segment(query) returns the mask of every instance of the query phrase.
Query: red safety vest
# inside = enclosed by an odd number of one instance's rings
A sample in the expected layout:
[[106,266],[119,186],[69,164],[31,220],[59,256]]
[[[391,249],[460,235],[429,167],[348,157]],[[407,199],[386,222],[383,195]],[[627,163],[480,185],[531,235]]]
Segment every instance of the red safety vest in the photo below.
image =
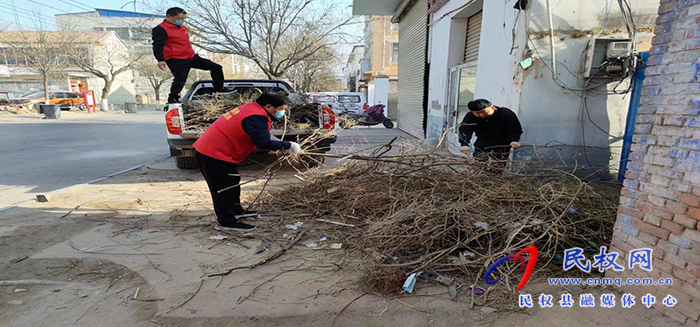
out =
[[264,108],[258,104],[253,102],[238,107],[224,114],[214,122],[198,140],[194,144],[195,149],[200,153],[213,158],[227,162],[240,163],[257,148],[249,135],[242,129],[242,121],[246,118],[255,115],[262,115],[266,117],[268,121],[268,130],[271,129],[271,125],[272,121]]
[[190,42],[188,29],[185,25],[177,26],[166,21],[163,21],[160,25],[166,32],[168,37],[163,48],[163,53],[165,60],[172,59],[191,59],[196,55]]

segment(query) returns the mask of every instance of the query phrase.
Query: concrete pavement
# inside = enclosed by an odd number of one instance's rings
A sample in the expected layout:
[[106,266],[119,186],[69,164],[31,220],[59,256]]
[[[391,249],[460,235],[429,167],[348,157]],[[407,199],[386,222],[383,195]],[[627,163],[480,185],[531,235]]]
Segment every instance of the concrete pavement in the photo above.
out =
[[[478,301],[473,310],[467,286],[463,286],[454,301],[445,287],[421,282],[412,296],[383,297],[365,293],[358,287],[363,277],[355,264],[360,253],[326,248],[327,244],[341,240],[323,225],[309,222],[303,225],[308,234],[301,235],[282,226],[296,221],[295,217],[262,217],[254,222],[259,228],[250,234],[229,234],[213,230],[213,214],[208,190],[198,171],[169,169],[175,165],[172,159],[102,181],[57,192],[48,203],[27,203],[0,213],[0,246],[0,282],[0,325],[25,326],[182,326],[193,327],[216,326],[282,327],[301,326],[319,327],[382,326],[511,326],[544,327],[578,325],[651,326],[675,327],[679,325],[657,311],[637,305],[630,309],[586,308],[538,308],[516,311],[483,311]],[[296,182],[296,169],[283,169],[272,181],[254,180],[262,168],[249,164],[239,169],[244,181],[242,200],[247,203],[256,198],[266,184],[272,190]],[[382,145],[401,132],[354,130],[340,132],[339,146]],[[271,256],[287,244],[291,249],[273,262],[251,269],[235,270],[223,277],[206,277],[228,268],[249,266]],[[563,289],[532,281],[527,292],[554,294],[561,293]],[[584,293],[615,292],[614,289],[574,289],[573,294]],[[258,253],[262,238],[273,243]],[[499,294],[494,296],[508,296],[516,304],[517,293]],[[297,245],[291,248],[290,238],[300,237]],[[320,243],[318,247],[307,246],[312,242]]]
[[111,113],[96,113],[72,112],[62,112],[62,118],[58,120],[46,120],[37,115],[0,115],[0,193],[0,208],[9,205],[32,198],[38,193],[47,192],[96,179],[134,166],[151,162],[169,153],[165,135],[164,115],[162,111],[142,111],[137,114]]

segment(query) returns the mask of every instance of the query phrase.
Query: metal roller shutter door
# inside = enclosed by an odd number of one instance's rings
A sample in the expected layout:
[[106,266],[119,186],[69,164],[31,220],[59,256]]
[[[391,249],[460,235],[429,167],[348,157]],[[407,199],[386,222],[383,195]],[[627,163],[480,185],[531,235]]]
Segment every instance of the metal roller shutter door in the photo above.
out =
[[428,20],[428,1],[416,1],[406,14],[399,22],[399,32],[398,85],[398,128],[416,137],[425,138],[424,123],[424,101],[427,46]]

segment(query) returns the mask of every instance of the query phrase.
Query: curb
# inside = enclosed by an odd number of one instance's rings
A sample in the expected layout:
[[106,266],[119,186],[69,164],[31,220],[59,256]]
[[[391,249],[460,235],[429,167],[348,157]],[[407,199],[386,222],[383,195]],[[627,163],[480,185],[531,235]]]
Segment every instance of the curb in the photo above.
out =
[[[138,165],[130,168],[107,175],[107,176],[96,179],[90,181],[77,184],[58,189],[52,191],[41,193],[44,194],[52,194],[67,190],[73,188],[86,185],[97,183],[119,175],[136,170],[140,169],[150,164],[164,161],[171,157],[171,154],[167,154],[150,163]],[[30,202],[36,202],[36,199],[31,199],[23,201],[4,207],[0,208],[0,212],[8,210]]]

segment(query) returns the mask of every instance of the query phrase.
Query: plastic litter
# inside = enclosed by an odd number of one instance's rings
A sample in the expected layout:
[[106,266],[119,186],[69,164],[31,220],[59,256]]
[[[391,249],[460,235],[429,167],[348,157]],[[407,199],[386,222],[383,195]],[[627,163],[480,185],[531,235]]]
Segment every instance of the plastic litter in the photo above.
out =
[[27,289],[15,289],[14,292],[17,293],[22,292],[26,292],[29,290]]
[[315,248],[319,245],[317,243],[313,242],[314,243],[309,243],[305,245],[309,248]]
[[[256,248],[255,254],[258,254],[264,252],[271,244],[272,243],[268,240],[262,240],[260,245]],[[286,237],[286,234],[283,236]]]
[[457,285],[453,283],[448,286],[448,290],[450,295],[451,300],[454,301],[457,297],[458,296]]
[[493,313],[498,311],[497,309],[490,307],[482,307],[481,309],[481,313],[484,314],[488,314]]
[[336,250],[341,249],[342,247],[342,243],[334,243],[330,245],[330,248]]
[[299,222],[297,222],[293,224],[289,224],[285,225],[286,228],[292,230],[299,230],[303,224],[304,223],[297,221]]
[[404,283],[402,289],[407,292],[409,293],[413,293],[417,277],[419,273],[414,273],[410,275],[409,276]]
[[471,287],[470,286],[471,291],[472,289],[475,294],[483,295],[485,293],[477,288]]
[[227,236],[222,235],[219,235],[215,236],[210,236],[209,239],[214,240],[224,240],[228,238]]
[[486,231],[489,227],[489,224],[484,222],[477,222],[474,224],[476,228],[477,227],[481,228]]

